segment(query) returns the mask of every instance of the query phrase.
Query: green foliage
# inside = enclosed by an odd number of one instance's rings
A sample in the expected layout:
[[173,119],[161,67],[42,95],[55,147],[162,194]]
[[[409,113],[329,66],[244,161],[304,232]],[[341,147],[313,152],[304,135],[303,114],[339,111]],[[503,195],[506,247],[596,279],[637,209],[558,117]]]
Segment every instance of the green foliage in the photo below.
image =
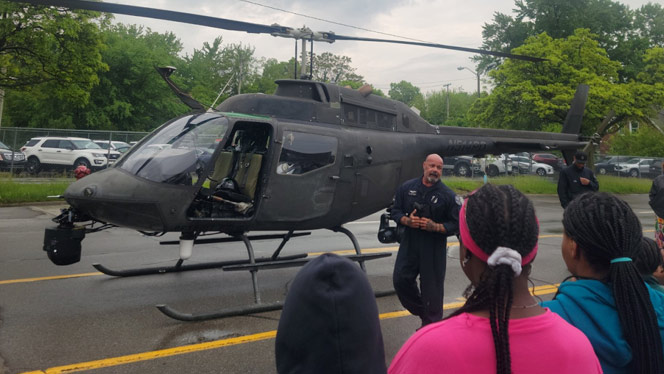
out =
[[7,204],[31,202],[46,201],[52,201],[53,199],[48,199],[47,196],[52,196],[64,194],[65,189],[69,186],[70,182],[38,183],[21,183],[5,180],[0,180],[0,204]]
[[50,96],[79,107],[87,103],[89,98],[89,90],[98,83],[97,73],[109,68],[102,61],[101,53],[102,43],[98,27],[93,20],[100,13],[85,11],[72,11],[51,7],[38,7],[2,1],[0,5],[0,52],[0,86],[6,90],[19,91],[30,91],[33,96],[43,97]]
[[258,79],[256,83],[257,92],[262,92],[268,94],[273,94],[277,87],[276,80],[283,79],[293,79],[294,77],[295,60],[292,58],[288,61],[279,61],[273,58],[271,58],[264,62],[262,75]]
[[[413,106],[419,100],[421,106],[423,102],[423,96],[420,91],[420,89],[409,82],[403,80],[398,83],[390,83],[390,89],[388,92],[389,97],[395,100],[400,101],[409,106]],[[418,109],[423,110],[423,108],[418,107]]]
[[349,56],[340,56],[327,52],[318,55],[314,53],[313,75],[312,79],[317,81],[337,83],[337,82],[348,81],[363,82],[363,77],[355,73],[356,69],[351,66],[352,60]]
[[536,64],[517,60],[509,60],[488,74],[495,80],[496,86],[491,95],[482,98],[475,103],[469,113],[469,120],[484,127],[507,128],[538,131],[555,128],[555,124],[562,124],[564,120],[575,91],[579,84],[589,84],[590,90],[582,130],[584,134],[593,134],[608,111],[612,109],[620,116],[630,116],[638,113],[638,108],[628,86],[617,84],[620,64],[610,60],[605,52],[587,29],[578,29],[573,35],[565,39],[554,39],[546,34],[541,34],[536,37],[529,38],[524,46],[514,49],[514,53],[543,57],[549,61]]
[[[528,194],[557,194],[557,179],[553,178],[545,178],[533,175],[531,176],[505,176],[493,178],[489,178],[489,183],[500,185],[512,185],[521,192]],[[652,180],[644,178],[631,178],[612,176],[597,176],[600,188],[600,191],[617,194],[647,194],[652,184]],[[471,179],[459,177],[443,177],[443,182],[458,194],[466,194],[482,186],[483,182],[481,179]]]
[[426,108],[426,112],[424,117],[429,123],[437,125],[458,126],[467,126],[466,114],[471,106],[478,98],[473,94],[469,94],[462,91],[455,91],[449,92],[449,120],[448,117],[447,105],[448,93],[445,89],[428,94],[425,100]]
[[610,154],[617,155],[650,156],[653,157],[664,157],[664,134],[653,128],[648,126],[640,126],[638,130],[632,133],[619,134],[615,134],[610,141]]
[[[527,38],[543,33],[557,39],[570,37],[579,28],[587,28],[595,35],[600,47],[607,51],[610,59],[621,63],[620,76],[619,81],[624,82],[635,77],[642,67],[642,56],[647,49],[658,46],[664,46],[664,10],[660,4],[649,3],[633,11],[619,1],[605,0],[515,0],[514,17],[496,12],[492,23],[485,24],[483,32],[483,48],[508,52],[525,43]],[[476,59],[481,61],[481,66],[485,66],[496,58],[483,56]]]

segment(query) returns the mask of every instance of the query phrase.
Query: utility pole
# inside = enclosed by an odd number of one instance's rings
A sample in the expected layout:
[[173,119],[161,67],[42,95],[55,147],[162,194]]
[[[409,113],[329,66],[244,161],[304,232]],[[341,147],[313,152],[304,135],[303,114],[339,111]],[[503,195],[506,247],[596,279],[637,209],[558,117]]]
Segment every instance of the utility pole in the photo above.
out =
[[447,88],[446,108],[446,121],[450,120],[449,119],[449,107],[450,99],[449,86],[452,84],[450,83],[444,85],[442,86]]

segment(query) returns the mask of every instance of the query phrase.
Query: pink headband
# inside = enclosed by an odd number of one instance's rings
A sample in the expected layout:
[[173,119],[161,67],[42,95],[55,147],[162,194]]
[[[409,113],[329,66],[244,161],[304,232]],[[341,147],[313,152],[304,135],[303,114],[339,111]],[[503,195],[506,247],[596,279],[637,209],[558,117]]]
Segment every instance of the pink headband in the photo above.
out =
[[[474,241],[471,236],[469,230],[466,220],[466,207],[468,200],[466,197],[461,208],[459,216],[459,225],[460,235],[463,246],[469,250],[477,257],[484,262],[488,262],[489,255],[482,250]],[[538,249],[537,241],[532,251],[526,256],[522,258],[521,265],[525,265],[532,261],[536,254]],[[536,218],[537,224],[539,228],[539,221]]]

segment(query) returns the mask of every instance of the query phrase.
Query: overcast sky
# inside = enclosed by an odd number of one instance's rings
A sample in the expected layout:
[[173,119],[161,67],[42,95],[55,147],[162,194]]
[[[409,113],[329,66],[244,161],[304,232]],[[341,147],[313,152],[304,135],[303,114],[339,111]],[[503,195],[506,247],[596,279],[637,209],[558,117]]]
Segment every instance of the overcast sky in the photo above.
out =
[[[187,0],[106,0],[112,2],[192,13],[269,25],[276,23],[283,26],[298,28],[305,25],[314,31],[330,31],[343,35],[390,39],[393,37],[313,19],[317,18],[370,30],[442,44],[478,48],[482,45],[482,25],[493,22],[493,13],[498,12],[513,15],[514,0],[295,0]],[[452,89],[460,88],[467,92],[476,92],[477,77],[467,70],[457,70],[461,65],[474,70],[471,53],[401,45],[348,41],[339,41],[332,44],[314,43],[314,53],[329,52],[350,57],[357,73],[363,76],[367,82],[387,93],[390,83],[406,80],[419,87],[423,93],[442,90],[445,84],[450,83]],[[171,31],[179,37],[188,53],[201,48],[204,42],[212,42],[216,36],[222,36],[224,43],[243,43],[255,47],[255,57],[275,58],[283,62],[294,56],[294,39],[277,38],[264,34],[254,34],[126,16],[115,16],[122,23],[142,24],[157,32]],[[632,9],[653,1],[644,0],[621,0]],[[306,15],[310,18],[269,8],[277,8]]]

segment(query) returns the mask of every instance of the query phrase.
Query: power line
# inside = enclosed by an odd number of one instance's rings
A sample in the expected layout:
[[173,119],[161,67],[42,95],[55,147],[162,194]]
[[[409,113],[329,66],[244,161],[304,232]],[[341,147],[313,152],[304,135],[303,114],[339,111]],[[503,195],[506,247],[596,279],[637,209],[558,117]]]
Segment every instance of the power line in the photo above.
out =
[[251,4],[271,9],[295,15],[316,20],[333,24],[365,31],[383,35],[405,39],[419,42],[428,43],[433,43],[424,40],[406,37],[394,34],[377,31],[343,23],[334,21],[327,20],[322,18],[311,16],[304,14],[283,9],[263,4],[248,0],[238,0],[240,1]]

